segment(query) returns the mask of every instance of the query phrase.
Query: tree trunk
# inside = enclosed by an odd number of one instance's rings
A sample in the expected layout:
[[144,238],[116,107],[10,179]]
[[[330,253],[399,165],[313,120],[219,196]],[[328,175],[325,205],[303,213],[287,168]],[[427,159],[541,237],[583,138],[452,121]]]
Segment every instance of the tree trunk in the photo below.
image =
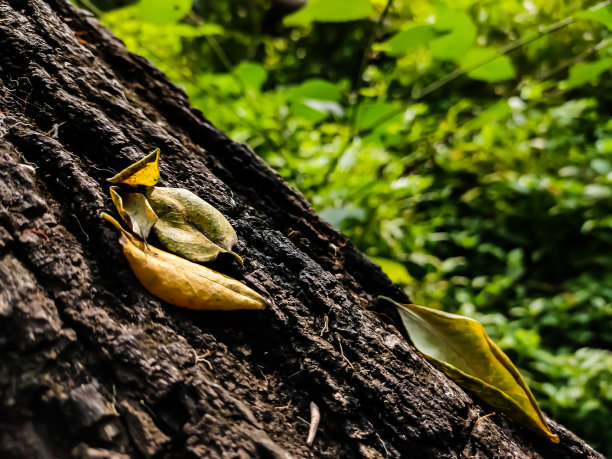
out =
[[[145,60],[126,51],[122,43],[92,17],[63,0],[0,0],[0,456],[5,457],[417,457],[601,457],[558,423],[551,425],[562,441],[556,445],[525,430],[500,414],[475,422],[493,410],[469,396],[419,356],[375,304],[381,293],[406,303],[406,295],[348,241],[316,216],[308,202],[245,146],[231,141],[190,105],[184,93]],[[214,266],[262,293],[272,304],[264,311],[232,312],[191,311],[171,306],[148,294],[133,275],[120,249],[117,232],[98,216],[102,210],[113,212],[106,179],[158,146],[161,150],[162,185],[189,189],[217,207],[234,225],[240,240],[236,251],[245,259],[244,268],[225,258]],[[321,419],[313,446],[306,445],[311,401],[320,408]]]

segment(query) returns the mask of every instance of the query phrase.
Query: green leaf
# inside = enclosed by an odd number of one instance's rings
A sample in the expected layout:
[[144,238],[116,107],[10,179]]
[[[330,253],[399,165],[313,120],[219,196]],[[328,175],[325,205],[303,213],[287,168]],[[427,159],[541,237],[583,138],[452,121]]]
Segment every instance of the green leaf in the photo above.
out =
[[314,21],[325,22],[345,22],[363,19],[371,17],[374,11],[370,0],[310,0],[306,5],[298,11],[286,17],[283,22],[287,26],[296,26],[308,24]]
[[[398,110],[392,103],[380,102],[367,102],[361,104],[353,109],[358,110],[356,121],[356,126],[358,130],[366,130],[378,125],[382,126],[392,120],[386,118]],[[398,113],[396,116],[401,118],[402,114]],[[380,122],[386,119],[384,123]]]
[[552,433],[531,392],[518,370],[503,352],[487,335],[481,324],[470,318],[411,304],[403,305],[385,297],[378,298],[392,302],[397,308],[407,332],[415,347],[459,385],[472,392],[487,403],[523,425],[558,444],[558,436]]
[[140,193],[127,193],[123,199],[119,193],[119,187],[114,186],[110,188],[111,197],[119,214],[131,230],[141,238],[146,244],[146,240],[152,228],[159,219],[151,207],[144,195]]
[[307,119],[315,123],[324,120],[330,113],[341,117],[344,111],[338,103],[342,97],[342,92],[336,85],[326,80],[316,78],[307,80],[295,87],[289,90],[287,98],[291,105],[291,110],[294,115]]
[[386,52],[388,55],[396,57],[404,55],[418,48],[426,45],[437,35],[435,30],[433,27],[426,25],[419,25],[406,30],[401,31],[385,42],[381,44],[380,49]]
[[343,207],[327,208],[319,212],[320,217],[330,223],[334,228],[340,229],[343,222],[348,219],[354,219],[360,221],[364,221],[366,217],[365,210],[354,205],[348,205]]
[[113,177],[107,180],[108,182],[118,184],[125,184],[136,187],[141,185],[146,186],[153,186],[158,183],[160,176],[158,164],[160,152],[160,148],[158,148],[135,163],[129,166]]
[[187,15],[191,9],[192,4],[192,0],[140,0],[138,4],[136,5],[138,9],[138,14],[143,21],[155,24],[165,24],[177,22]]
[[[503,81],[515,77],[516,73],[513,65],[508,56],[500,55],[500,56],[468,72],[467,75],[472,78],[492,83]],[[497,51],[492,48],[471,48],[464,57],[460,58],[459,62],[461,66],[466,69],[492,58],[497,55]]]
[[403,264],[396,261],[384,258],[376,257],[370,257],[375,263],[379,265],[384,273],[390,278],[392,282],[400,284],[410,284],[414,281],[407,269]]
[[291,101],[301,101],[307,99],[323,100],[336,101],[340,101],[342,97],[342,92],[336,85],[326,80],[318,78],[315,78],[306,80],[299,85],[289,90],[288,99]]
[[583,63],[579,63],[571,67],[569,73],[569,78],[563,84],[564,89],[572,89],[583,85],[594,79],[612,67],[612,58],[603,58],[593,62]]
[[242,83],[245,87],[255,89],[256,91],[260,91],[263,84],[266,81],[268,74],[264,67],[258,63],[248,62],[242,62],[234,70],[236,76]]
[[472,20],[466,12],[444,6],[440,8],[436,22],[433,27],[439,31],[448,32],[447,34],[435,39],[430,42],[430,48],[434,57],[443,60],[456,60],[460,58],[470,49],[476,38],[477,30]]
[[577,13],[575,16],[576,18],[589,19],[597,21],[605,25],[608,29],[612,29],[612,5],[606,5],[595,9],[591,9]]
[[151,187],[146,190],[146,196],[153,209],[160,219],[153,228],[154,234],[169,251],[195,262],[202,263],[215,260],[220,253],[228,253],[234,256],[242,263],[242,259],[231,250],[237,242],[237,235],[228,221],[220,212],[207,202],[188,190],[177,188]]

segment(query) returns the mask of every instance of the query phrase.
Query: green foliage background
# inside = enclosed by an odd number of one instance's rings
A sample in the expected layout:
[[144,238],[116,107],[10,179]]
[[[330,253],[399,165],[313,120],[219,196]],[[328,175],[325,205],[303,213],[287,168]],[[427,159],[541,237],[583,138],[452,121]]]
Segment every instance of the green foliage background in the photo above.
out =
[[215,124],[236,140],[247,143],[308,197],[322,216],[352,239],[353,243],[379,263],[393,280],[404,285],[414,302],[477,318],[523,371],[543,409],[606,454],[612,455],[612,285],[612,83],[609,70],[612,66],[612,7],[591,1],[529,0],[478,1],[474,0],[312,0],[305,8],[288,15],[289,0],[141,0],[130,5],[114,0],[82,1],[133,50],[151,60],[187,92],[193,102]]

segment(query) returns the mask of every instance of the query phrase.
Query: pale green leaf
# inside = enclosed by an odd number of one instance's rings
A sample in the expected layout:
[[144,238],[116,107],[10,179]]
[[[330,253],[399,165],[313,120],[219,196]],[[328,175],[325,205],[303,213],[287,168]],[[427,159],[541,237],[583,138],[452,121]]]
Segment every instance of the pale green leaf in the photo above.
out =
[[[497,51],[492,48],[471,48],[464,56],[460,58],[459,62],[462,68],[468,69],[476,65],[480,66],[468,72],[468,76],[474,79],[480,80],[492,83],[514,78],[516,74],[513,64],[508,56],[501,55],[493,59],[493,57],[497,55]],[[492,59],[488,62],[482,65],[478,64]]]
[[390,117],[394,111],[398,114],[392,117],[396,117],[401,118],[403,113],[399,113],[396,106],[390,103],[382,102],[367,102],[353,108],[358,111],[356,119],[356,127],[360,130],[366,130],[376,126],[385,124],[391,121]]
[[433,27],[426,25],[420,25],[401,31],[396,34],[379,47],[389,55],[396,57],[404,55],[418,48],[426,45],[436,36],[436,32]]
[[595,9],[591,9],[577,13],[576,16],[577,18],[588,19],[594,20],[604,25],[609,29],[612,29],[612,5],[606,5]]
[[385,297],[378,297],[395,304],[408,334],[415,347],[458,384],[516,421],[553,441],[558,443],[558,436],[552,433],[532,394],[520,373],[505,354],[487,335],[481,324],[470,318],[411,304],[403,305]]
[[178,188],[151,187],[146,190],[146,196],[159,220],[153,228],[154,234],[169,251],[195,262],[202,263],[215,260],[220,253],[228,253],[234,256],[242,263],[242,259],[231,250],[237,242],[237,235],[227,219],[214,207],[190,191]]
[[192,4],[192,0],[140,0],[136,5],[138,14],[143,21],[156,24],[165,24],[177,22],[187,15],[191,9]]
[[612,67],[612,58],[603,58],[593,62],[579,63],[570,68],[569,77],[563,84],[565,89],[572,89],[583,85],[591,81]]
[[290,104],[293,115],[307,119],[315,123],[323,120],[331,114],[339,116],[343,116],[343,109],[338,103],[342,97],[342,92],[336,85],[323,79],[316,78],[307,80],[288,91],[287,98]]
[[373,15],[374,11],[370,0],[310,0],[305,7],[284,18],[284,24],[288,26],[296,26],[308,24],[314,21],[325,22],[345,22],[369,18]]
[[250,62],[242,62],[235,68],[234,72],[236,76],[242,83],[245,87],[254,89],[260,92],[262,84],[266,81],[268,74],[264,67],[258,63]]
[[306,80],[299,85],[289,90],[288,97],[289,101],[302,101],[306,99],[338,101],[342,98],[342,92],[336,85],[326,80],[318,78],[314,78]]
[[354,205],[348,205],[343,207],[327,208],[319,212],[320,217],[330,223],[335,228],[339,229],[345,220],[352,219],[360,221],[364,221],[366,216],[364,209],[361,208]]
[[434,28],[439,31],[448,33],[438,38],[433,39],[430,43],[430,49],[434,57],[443,60],[456,60],[462,57],[472,46],[476,38],[477,30],[471,18],[466,12],[448,7],[444,6],[440,8]]
[[384,273],[389,277],[392,282],[400,284],[411,284],[413,280],[406,267],[401,263],[397,262],[397,261],[379,257],[371,257],[372,260],[379,265]]

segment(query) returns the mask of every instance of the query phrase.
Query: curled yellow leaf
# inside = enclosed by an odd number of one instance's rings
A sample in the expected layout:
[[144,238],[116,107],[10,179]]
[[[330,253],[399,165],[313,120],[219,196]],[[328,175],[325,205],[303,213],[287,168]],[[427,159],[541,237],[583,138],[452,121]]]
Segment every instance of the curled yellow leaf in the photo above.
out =
[[140,237],[145,243],[151,229],[159,219],[149,204],[145,196],[140,193],[128,193],[122,198],[119,192],[119,187],[114,186],[110,188],[111,198],[120,216],[132,231]]
[[134,187],[139,185],[150,186],[156,185],[159,181],[160,175],[158,164],[160,152],[160,148],[158,148],[135,163],[129,166],[107,181],[117,184],[126,184]]
[[263,309],[267,306],[266,300],[253,290],[236,280],[198,264],[189,261],[151,246],[146,246],[144,242],[139,240],[122,228],[118,221],[106,213],[102,213],[101,217],[107,220],[121,232],[120,241],[125,255],[132,270],[143,286],[153,295],[171,304],[189,309],[210,310]]
[[518,370],[498,346],[489,338],[481,324],[473,319],[413,304],[401,304],[382,296],[378,298],[394,303],[397,308],[407,332],[415,347],[459,385],[473,393],[490,405],[526,427],[556,443],[560,442],[558,436],[552,433],[538,405],[527,384]]

